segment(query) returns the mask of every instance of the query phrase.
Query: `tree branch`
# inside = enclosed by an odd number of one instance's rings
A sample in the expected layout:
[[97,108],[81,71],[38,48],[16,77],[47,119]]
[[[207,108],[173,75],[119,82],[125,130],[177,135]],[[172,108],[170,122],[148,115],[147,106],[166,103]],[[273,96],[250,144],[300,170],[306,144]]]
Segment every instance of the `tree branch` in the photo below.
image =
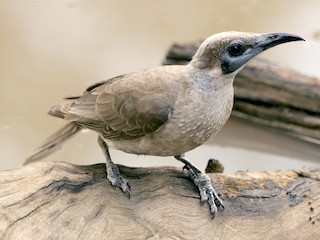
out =
[[132,194],[130,201],[120,189],[112,187],[106,178],[105,165],[78,166],[65,163],[51,162],[40,162],[20,169],[0,172],[0,239],[7,239],[195,239],[320,239],[320,170],[304,169],[298,171],[254,173],[242,172],[234,174],[209,174],[213,181],[215,189],[220,193],[226,207],[225,211],[219,211],[215,219],[211,221],[208,206],[201,206],[197,189],[181,169],[169,168],[129,168],[120,166],[121,173],[131,182]]

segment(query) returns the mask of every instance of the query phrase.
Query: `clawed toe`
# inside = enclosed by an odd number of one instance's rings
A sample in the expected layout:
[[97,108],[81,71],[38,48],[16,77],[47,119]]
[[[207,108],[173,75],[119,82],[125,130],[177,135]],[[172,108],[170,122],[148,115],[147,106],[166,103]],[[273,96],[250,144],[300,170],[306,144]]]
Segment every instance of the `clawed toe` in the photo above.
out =
[[219,208],[223,210],[224,206],[222,201],[219,197],[215,191],[212,186],[211,179],[206,174],[202,173],[198,174],[196,174],[196,178],[193,179],[195,184],[198,188],[200,193],[200,198],[202,206],[205,202],[207,202],[210,208],[210,212],[211,212],[213,218],[214,218],[217,212],[218,207]]
[[116,165],[112,165],[112,167],[107,168],[107,177],[111,184],[115,187],[119,187],[123,192],[127,194],[127,195],[130,200],[131,192],[131,188],[127,179],[123,177],[122,176],[119,171],[117,166]]
[[194,184],[198,187],[200,196],[200,200],[201,204],[202,205],[207,202],[210,208],[210,213],[212,214],[212,218],[214,218],[219,208],[224,211],[224,206],[222,201],[214,189],[212,185],[211,178],[210,180],[209,176],[203,173],[194,166],[189,162],[182,156],[176,156],[176,160],[177,159],[185,164],[186,165],[182,168],[187,170],[190,178],[193,180]]
[[121,188],[123,192],[127,194],[128,198],[130,199],[131,188],[128,181],[121,175],[117,166],[112,162],[108,148],[108,147],[105,141],[99,136],[98,138],[98,142],[100,146],[103,151],[106,158],[106,171],[107,177],[110,182],[112,185],[112,186]]
[[121,183],[118,185],[117,186],[121,188],[123,192],[127,194],[127,195],[130,200],[131,192],[131,188],[128,181],[125,178],[121,177]]

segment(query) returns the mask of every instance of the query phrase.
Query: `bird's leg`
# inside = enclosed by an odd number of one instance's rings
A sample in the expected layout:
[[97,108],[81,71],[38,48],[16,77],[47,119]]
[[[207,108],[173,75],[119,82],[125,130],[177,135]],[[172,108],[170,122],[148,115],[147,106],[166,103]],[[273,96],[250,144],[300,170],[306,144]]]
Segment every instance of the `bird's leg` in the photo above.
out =
[[190,177],[198,188],[200,193],[200,199],[202,204],[206,202],[209,204],[211,213],[213,218],[214,218],[217,211],[217,207],[224,209],[224,206],[222,201],[219,197],[214,189],[213,189],[211,180],[208,175],[207,175],[199,170],[188,161],[184,156],[184,154],[177,156],[174,157],[178,160],[184,163],[185,164],[184,169],[186,169],[187,170]]
[[98,138],[98,142],[100,146],[104,153],[106,160],[106,169],[107,177],[110,182],[113,185],[111,186],[116,186],[122,189],[122,191],[126,193],[130,199],[130,191],[131,189],[128,181],[121,175],[117,166],[112,162],[108,148],[108,146],[104,140],[99,136]]

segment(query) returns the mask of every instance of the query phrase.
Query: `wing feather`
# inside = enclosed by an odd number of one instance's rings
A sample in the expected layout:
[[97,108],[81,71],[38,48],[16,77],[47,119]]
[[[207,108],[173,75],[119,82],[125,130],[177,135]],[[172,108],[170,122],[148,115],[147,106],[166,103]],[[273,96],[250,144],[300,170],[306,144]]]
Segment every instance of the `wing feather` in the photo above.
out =
[[[57,111],[56,115],[59,116],[63,115],[66,120],[75,121],[80,125],[98,132],[106,138],[113,139],[136,139],[158,130],[169,120],[173,111],[173,107],[176,99],[179,86],[178,82],[172,80],[178,77],[179,71],[164,71],[167,68],[156,68],[125,75],[91,85],[82,96],[69,98],[69,102],[65,105],[61,104],[63,112]],[[176,66],[180,71],[182,66]],[[171,91],[172,87],[176,91]],[[181,77],[181,71],[179,76]]]

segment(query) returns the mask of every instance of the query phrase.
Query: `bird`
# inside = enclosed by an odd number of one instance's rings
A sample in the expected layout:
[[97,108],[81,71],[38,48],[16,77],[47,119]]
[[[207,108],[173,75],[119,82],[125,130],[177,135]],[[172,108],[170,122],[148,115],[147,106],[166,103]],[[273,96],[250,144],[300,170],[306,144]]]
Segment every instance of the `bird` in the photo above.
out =
[[98,133],[98,142],[106,158],[106,175],[112,186],[118,187],[130,197],[131,189],[128,180],[121,175],[117,166],[112,160],[109,151],[109,147],[128,153],[140,155],[171,156],[182,162],[189,176],[198,188],[201,203],[208,203],[210,212],[213,219],[219,209],[224,210],[224,204],[213,187],[210,177],[202,172],[185,157],[185,153],[201,145],[220,130],[229,118],[233,107],[234,95],[233,81],[236,75],[245,65],[248,61],[265,50],[280,44],[304,39],[296,35],[287,33],[252,33],[231,31],[214,34],[203,41],[190,62],[185,65],[172,65],[149,68],[126,74],[92,84],[81,95],[65,98],[64,102],[54,106],[49,110],[48,114],[66,120],[67,124],[52,135],[24,162],[26,164],[39,160],[59,149],[65,141],[83,129],[88,129]]

